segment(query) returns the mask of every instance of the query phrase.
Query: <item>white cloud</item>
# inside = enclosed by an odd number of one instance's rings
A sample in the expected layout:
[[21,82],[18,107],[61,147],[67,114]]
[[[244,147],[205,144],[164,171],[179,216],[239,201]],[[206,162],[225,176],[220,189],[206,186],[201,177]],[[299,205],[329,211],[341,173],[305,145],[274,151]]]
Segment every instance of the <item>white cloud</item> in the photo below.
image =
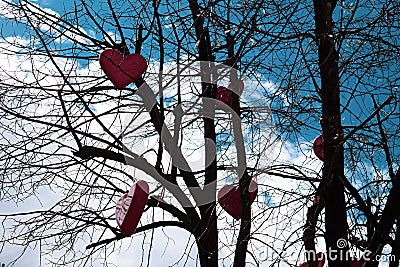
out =
[[30,27],[30,23],[32,23],[34,27],[38,29],[42,32],[51,35],[55,37],[59,36],[59,43],[67,43],[78,42],[81,44],[89,44],[88,38],[83,37],[89,33],[82,27],[78,26],[72,28],[68,25],[61,26],[62,21],[60,16],[57,12],[50,8],[45,8],[36,3],[28,2],[23,2],[25,13],[20,9],[15,8],[16,3],[12,3],[0,2],[0,16],[15,21],[26,24]]

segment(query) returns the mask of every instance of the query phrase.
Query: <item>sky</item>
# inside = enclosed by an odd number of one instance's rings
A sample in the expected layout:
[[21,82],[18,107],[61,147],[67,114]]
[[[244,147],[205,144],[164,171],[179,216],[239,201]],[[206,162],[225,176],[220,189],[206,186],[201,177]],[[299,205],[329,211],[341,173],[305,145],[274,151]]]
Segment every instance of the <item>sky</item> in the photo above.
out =
[[[107,262],[118,267],[146,266],[149,252],[151,256],[149,266],[195,266],[197,249],[192,237],[182,230],[169,227],[154,230],[153,245],[150,246],[152,233],[148,232],[145,236],[141,235],[121,241],[116,243],[114,252],[107,256]],[[11,202],[4,202],[0,207],[0,214],[6,214],[11,211],[20,213],[35,210],[45,210],[61,199],[62,192],[54,192],[47,188],[43,188],[36,197],[32,197],[16,204]],[[30,73],[32,68],[29,64],[34,64],[33,68],[42,69],[49,67],[45,59],[38,57],[35,62],[25,62],[24,57],[12,56],[5,56],[0,65],[0,69],[11,69],[26,79],[34,79]],[[40,256],[40,250],[38,246],[29,248],[16,262],[15,266],[47,266],[45,258]],[[247,79],[246,84],[246,91],[243,95],[243,101],[256,104],[263,98],[258,92],[257,84]],[[1,252],[0,262],[9,263],[19,257],[22,248],[16,245],[6,245]],[[61,13],[64,8],[59,2],[47,1],[37,1],[38,5],[47,11]],[[28,44],[30,40],[24,38],[23,31],[16,27],[9,31],[10,38],[19,43]],[[96,74],[100,68],[96,60],[89,65],[79,68],[78,72],[83,74]],[[301,161],[301,156],[290,147],[290,151],[286,150],[281,151],[280,158],[283,160],[287,159]],[[259,195],[257,209],[264,208],[265,198],[271,203],[280,201],[274,197]],[[227,256],[221,263],[224,266],[230,266],[232,258],[231,251],[227,250],[221,250],[220,257]],[[35,112],[38,114],[46,114],[50,112],[51,102],[47,106],[43,105]],[[221,238],[223,242],[229,243],[233,237],[231,231],[225,231]],[[98,112],[106,108],[103,104],[93,104],[92,111]],[[61,82],[48,77],[43,80],[43,84],[57,84]],[[99,258],[88,266],[103,266],[102,259]],[[59,64],[75,68],[66,60],[61,58]],[[264,85],[274,91],[274,84],[266,80]],[[141,124],[148,116],[135,120],[136,125]],[[271,160],[266,157],[261,167],[266,167]],[[265,260],[266,252],[262,250],[259,254],[260,259]],[[156,61],[148,68],[155,72],[157,68]],[[158,141],[154,139],[149,141],[148,147],[154,146]],[[99,127],[91,127],[90,131],[96,132],[101,131]],[[78,245],[82,251],[87,244],[82,243]],[[3,49],[10,49],[10,45],[2,44]],[[175,69],[176,65],[170,64],[171,72]],[[311,151],[309,146],[308,153],[312,160],[313,158]],[[314,156],[313,164],[320,165]],[[288,182],[287,187],[297,187],[294,182],[291,186]],[[4,12],[2,16],[11,16],[10,13]],[[270,111],[266,110],[267,122]],[[155,160],[151,157],[147,157],[150,162]],[[49,73],[57,70],[50,68]],[[267,128],[266,135],[271,134]],[[236,221],[234,228],[239,227]],[[195,159],[199,156],[190,155]],[[277,188],[280,182],[276,180]],[[224,213],[219,207],[219,213]],[[166,97],[169,91],[165,91]],[[278,144],[278,148],[284,144]],[[231,149],[230,153],[236,153]],[[286,266],[283,262],[281,266]]]
[[[149,252],[151,256],[149,266],[184,266],[196,266],[195,262],[197,249],[193,239],[184,231],[173,228],[164,228],[154,230],[154,236],[151,232],[135,237],[126,239],[120,242],[116,242],[115,251],[105,256],[110,264],[120,267],[146,266]],[[268,167],[272,160],[277,160],[281,162],[290,162],[300,165],[308,165],[310,169],[320,169],[322,164],[314,155],[311,148],[313,138],[307,137],[299,148],[292,144],[289,140],[284,142],[279,140],[265,153],[263,160],[264,167]],[[43,189],[38,196],[17,204],[6,202],[0,206],[0,214],[6,213],[11,210],[19,212],[29,211],[33,209],[45,209],[60,199],[59,192]],[[275,219],[271,221],[271,227],[268,227],[268,234],[273,235],[277,229],[272,226],[274,222],[287,221],[284,214],[274,214],[270,207],[277,204],[281,199],[271,194],[265,193],[259,195],[254,206],[254,212],[258,213],[265,209]],[[264,99],[258,84],[250,79],[245,80],[245,91],[242,97],[242,102],[257,104],[266,104],[268,100]],[[18,261],[15,266],[46,266],[46,260],[39,256],[39,247],[30,247]],[[47,0],[43,1],[35,1],[37,5],[46,10],[60,14],[67,10],[71,1],[60,1]],[[266,192],[264,183],[271,187],[293,189],[298,187],[299,183],[295,181],[286,182],[283,186],[280,179],[271,178],[267,180],[259,179],[260,192]],[[27,73],[30,68],[24,65],[23,58],[15,57],[7,57],[0,61],[0,69],[8,69],[12,68],[16,71],[24,68]],[[0,262],[8,263],[21,253],[20,247],[6,245],[0,255]],[[97,60],[87,64],[82,64],[77,71],[83,74],[92,73],[98,74],[100,70]],[[17,37],[19,42],[29,43],[22,28],[17,27],[10,29],[6,28],[4,32],[10,36]],[[220,252],[228,257],[222,261],[223,266],[230,266],[233,246],[226,246]],[[294,228],[303,224],[302,217],[304,211],[300,211],[292,219]],[[221,243],[228,243],[233,238],[232,231],[226,230],[221,235]],[[263,86],[272,92],[277,89],[274,81],[263,79]],[[265,252],[255,246],[252,248],[261,259],[265,256]],[[94,112],[98,112],[106,108],[100,104],[96,104],[91,107]],[[98,258],[98,262],[88,263],[88,266],[103,266],[102,258]],[[153,59],[149,68],[157,72],[157,59]],[[154,147],[157,142],[153,139],[148,141],[147,147]],[[40,68],[44,61],[38,57],[35,67]],[[74,68],[67,60],[60,59],[64,66]],[[2,12],[1,16],[12,16],[11,12]],[[237,229],[238,225],[232,221],[230,227]],[[177,66],[171,63],[169,67],[172,72]],[[92,127],[91,131],[102,131],[97,127]],[[44,107],[40,112],[44,114],[49,111]],[[84,242],[79,245],[83,251],[85,246]],[[267,128],[264,133],[268,135],[271,128]],[[86,29],[82,29],[89,34],[95,34]],[[150,221],[152,214],[145,214]],[[223,210],[219,207],[218,213],[223,214]],[[146,119],[137,120],[138,125]],[[228,149],[228,153],[234,153],[233,149]],[[151,161],[155,159],[148,156],[147,160]],[[288,265],[282,262],[280,266],[285,267]],[[99,7],[94,4],[91,8],[96,9]],[[0,49],[4,49],[5,44],[1,44]],[[262,266],[267,266],[268,261],[265,261]],[[325,248],[319,244],[321,251]],[[153,246],[149,245],[153,239]],[[156,216],[163,216],[161,213]]]

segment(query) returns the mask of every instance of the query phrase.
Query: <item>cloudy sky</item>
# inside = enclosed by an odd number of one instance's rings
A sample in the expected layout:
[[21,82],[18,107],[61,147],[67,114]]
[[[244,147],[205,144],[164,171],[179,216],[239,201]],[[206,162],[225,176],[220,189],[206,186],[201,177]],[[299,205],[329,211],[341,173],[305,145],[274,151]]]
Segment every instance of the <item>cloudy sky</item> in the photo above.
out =
[[[104,257],[111,266],[125,267],[148,266],[196,266],[196,259],[197,249],[193,238],[184,231],[176,228],[168,227],[154,230],[117,242],[105,255],[101,255],[92,262],[88,262],[86,266],[103,266]],[[286,180],[282,184],[282,179],[260,175],[257,181],[259,185],[259,194],[253,206],[253,214],[264,214],[259,219],[254,221],[254,229],[263,228],[263,234],[273,236],[278,232],[282,235],[279,239],[284,240],[292,230],[303,226],[305,210],[290,211],[293,216],[288,218],[285,210],[276,213],[271,207],[282,201],[282,195],[276,195],[268,193],[267,188],[284,189],[290,191],[303,186],[305,191],[310,190],[304,184],[294,180]],[[285,163],[290,163],[301,166],[306,166],[310,169],[320,170],[322,164],[313,153],[311,148],[313,140],[304,140],[298,147],[288,141],[282,142],[277,136],[271,118],[270,110],[265,109],[258,109],[264,121],[259,123],[263,128],[260,135],[269,136],[273,141],[261,156],[262,163],[259,168],[268,168],[272,162]],[[8,43],[3,40],[0,43],[0,69],[4,72],[15,73],[26,82],[33,81],[38,78],[31,75],[32,69],[41,69],[45,67],[49,73],[58,71],[47,64],[45,58],[35,57],[33,61],[26,61],[25,57],[10,54],[10,51],[18,51],[18,44],[28,45],[32,40],[26,38],[22,28],[17,27],[12,29],[4,29]],[[21,202],[2,202],[0,206],[0,214],[19,213],[28,212],[34,210],[45,210],[61,199],[62,192],[48,188],[41,188],[36,196],[31,197]],[[217,213],[224,219],[219,222],[220,230],[220,248],[221,266],[230,266],[232,262],[234,249],[231,242],[235,237],[233,229],[238,229],[239,223],[230,218],[219,206]],[[260,86],[272,92],[277,89],[273,81],[264,78],[262,85],[245,77],[245,88],[241,101],[250,106],[265,106],[269,104],[260,92]],[[18,260],[14,266],[47,266],[47,259],[40,256],[40,244],[28,248]],[[60,58],[58,63],[68,70],[72,69],[83,76],[88,74],[99,75],[101,71],[98,61],[94,61],[83,67],[66,59]],[[69,1],[39,0],[35,2],[38,9],[57,16],[68,8]],[[0,262],[8,263],[18,258],[22,252],[21,246],[7,244],[1,249]],[[272,263],[266,255],[274,253],[265,247],[256,247],[260,244],[252,243],[249,248],[262,263],[261,266],[267,266]],[[17,14],[0,1],[0,16],[4,18],[19,18]],[[131,147],[133,151],[137,153],[156,146],[158,138],[154,137],[149,139],[143,146]],[[148,212],[143,215],[142,221],[149,221],[165,216],[162,212],[154,213]],[[291,249],[284,258],[294,264],[298,257],[298,251]],[[157,59],[150,59],[149,71],[157,78]],[[59,84],[63,81],[49,76],[40,81],[44,84]],[[177,66],[170,62],[164,70],[173,76]],[[97,112],[109,108],[100,103],[91,106],[92,111]],[[42,105],[38,113],[47,114],[49,105]],[[138,118],[135,122],[138,126],[148,118],[146,113],[142,118]],[[197,159],[203,155],[193,155],[192,167],[196,168]],[[284,232],[278,223],[286,223],[291,220],[291,225],[287,224]],[[77,245],[78,249],[84,250],[87,243],[82,242]],[[94,132],[101,131],[101,128],[93,126],[90,130]],[[81,30],[89,35],[95,34],[82,27]],[[0,235],[7,231],[7,225],[0,229]],[[277,247],[286,245],[283,241],[274,243]],[[236,155],[233,148],[228,148],[228,154]],[[317,248],[324,250],[324,245],[320,241]],[[154,158],[147,157],[148,162],[154,163]],[[168,165],[169,158],[164,158],[164,165]],[[75,38],[73,33],[67,33],[69,38]],[[87,41],[76,36],[78,42]],[[141,173],[143,179],[152,179]],[[49,27],[40,23],[36,21],[40,27]],[[286,267],[286,263],[282,261],[279,265]],[[71,42],[66,38],[59,42]],[[191,85],[182,87],[191,90]],[[266,219],[270,219],[271,223],[265,223]],[[169,93],[166,89],[165,95],[167,98]],[[183,140],[188,143],[194,140]],[[249,262],[254,262],[249,256]],[[124,120],[129,122],[129,117]],[[283,103],[287,99],[281,99]],[[221,183],[219,187],[225,185]]]

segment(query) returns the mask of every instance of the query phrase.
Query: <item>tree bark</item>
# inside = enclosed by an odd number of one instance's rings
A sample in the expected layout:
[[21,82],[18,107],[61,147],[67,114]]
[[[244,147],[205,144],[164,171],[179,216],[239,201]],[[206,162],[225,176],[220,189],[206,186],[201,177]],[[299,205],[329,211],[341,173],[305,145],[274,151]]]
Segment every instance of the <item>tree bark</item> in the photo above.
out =
[[[242,177],[239,177],[240,202],[241,214],[241,220],[239,232],[236,245],[233,267],[246,267],[246,261],[247,249],[251,233],[251,208],[249,187],[251,179],[251,177],[248,172],[245,154],[244,141],[240,121],[232,120],[233,126],[234,138],[238,162],[238,175],[242,165],[245,167]],[[229,33],[227,33],[226,40],[228,47],[228,57],[226,61],[226,64],[232,67],[230,71],[230,89],[235,88],[234,92],[238,92],[238,87],[239,83],[237,69],[237,63],[238,59],[235,55],[235,38]],[[241,114],[239,96],[235,93],[231,93],[232,101],[232,108],[239,118],[241,118]]]
[[197,243],[199,259],[200,259],[200,266],[205,267],[218,267],[218,242],[217,221],[216,219],[215,206],[214,209],[210,210],[210,216],[209,220],[202,218],[202,219],[195,231],[196,243]]
[[[325,156],[323,172],[323,181],[327,183],[327,189],[325,192],[325,224],[326,228],[325,239],[327,248],[329,265],[331,267],[348,267],[350,265],[345,256],[348,252],[347,223],[346,209],[344,191],[344,186],[341,181],[340,177],[344,177],[344,154],[342,140],[342,132],[340,106],[339,71],[338,69],[339,54],[336,49],[334,41],[332,13],[336,5],[337,0],[313,0],[316,26],[316,33],[321,81],[322,115],[322,126],[324,142],[324,152]],[[343,241],[340,245],[339,240]]]
[[316,257],[313,256],[316,255],[315,238],[317,220],[322,208],[319,202],[314,201],[314,204],[310,207],[308,207],[306,218],[307,218],[304,231],[303,234],[303,240],[306,253],[307,266],[310,267],[317,267],[317,261]]
[[[218,267],[218,231],[217,226],[216,203],[215,197],[216,195],[217,168],[216,158],[214,158],[209,166],[206,166],[204,180],[205,190],[202,192],[210,199],[209,203],[203,204],[199,207],[201,218],[195,229],[195,234],[199,252],[200,264],[203,267]],[[196,0],[188,0],[198,43],[198,47],[200,64],[200,70],[202,74],[202,93],[204,97],[215,98],[215,94],[216,86],[209,82],[214,80],[213,73],[214,68],[212,66],[214,59],[211,47],[211,43],[208,30],[203,27],[204,20],[200,11],[200,6]],[[210,117],[203,118],[204,124],[204,138],[216,142],[216,137],[214,119],[212,114]],[[210,162],[209,155],[206,154],[206,162]],[[205,110],[213,110],[213,107],[205,107]]]
[[246,171],[241,179],[239,184],[241,204],[241,221],[239,233],[237,240],[233,267],[246,267],[246,259],[248,243],[250,239],[251,227],[251,214],[250,195],[249,190],[250,178]]

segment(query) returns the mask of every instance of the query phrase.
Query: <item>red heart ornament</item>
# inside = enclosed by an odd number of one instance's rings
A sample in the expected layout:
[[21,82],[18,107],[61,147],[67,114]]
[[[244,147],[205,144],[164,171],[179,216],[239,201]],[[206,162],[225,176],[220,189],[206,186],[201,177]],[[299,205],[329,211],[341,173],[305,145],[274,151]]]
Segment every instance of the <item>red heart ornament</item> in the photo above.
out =
[[232,93],[228,88],[221,86],[217,88],[216,96],[217,104],[221,105],[223,103],[231,107],[232,105]]
[[[223,86],[219,86],[217,89],[216,96],[217,104],[222,105],[222,103],[223,103],[231,107],[232,107],[232,95],[234,92],[227,88]],[[238,92],[240,97],[243,92],[244,88],[244,83],[243,81],[239,81],[239,88]]]
[[[241,96],[244,90],[244,81],[240,80],[238,82],[239,89],[238,87],[238,92],[239,96]],[[229,88],[231,88],[231,84],[229,82],[228,87]]]
[[320,135],[314,140],[313,145],[313,149],[316,156],[322,161],[324,161],[324,140],[322,135]]
[[[325,257],[323,253],[319,252],[316,255],[316,259],[318,262],[318,267],[323,267],[325,263]],[[303,263],[298,267],[307,267],[308,265],[307,263]]]
[[[226,211],[233,217],[237,220],[241,218],[240,194],[240,189],[236,186],[230,185],[224,185],[218,193],[218,200],[222,208]],[[249,189],[250,195],[250,203],[253,203],[257,195],[258,191],[258,186],[256,182],[252,180],[250,183]]]
[[147,62],[145,58],[139,54],[130,54],[124,57],[118,50],[112,49],[108,49],[103,51],[100,55],[100,65],[104,72],[114,85],[117,88],[123,88],[140,78],[147,68]]
[[146,181],[140,180],[133,184],[128,193],[126,193],[121,197],[116,206],[115,214],[117,223],[122,232],[125,236],[129,236],[134,233],[142,215],[146,204],[148,199],[149,191],[149,187]]

